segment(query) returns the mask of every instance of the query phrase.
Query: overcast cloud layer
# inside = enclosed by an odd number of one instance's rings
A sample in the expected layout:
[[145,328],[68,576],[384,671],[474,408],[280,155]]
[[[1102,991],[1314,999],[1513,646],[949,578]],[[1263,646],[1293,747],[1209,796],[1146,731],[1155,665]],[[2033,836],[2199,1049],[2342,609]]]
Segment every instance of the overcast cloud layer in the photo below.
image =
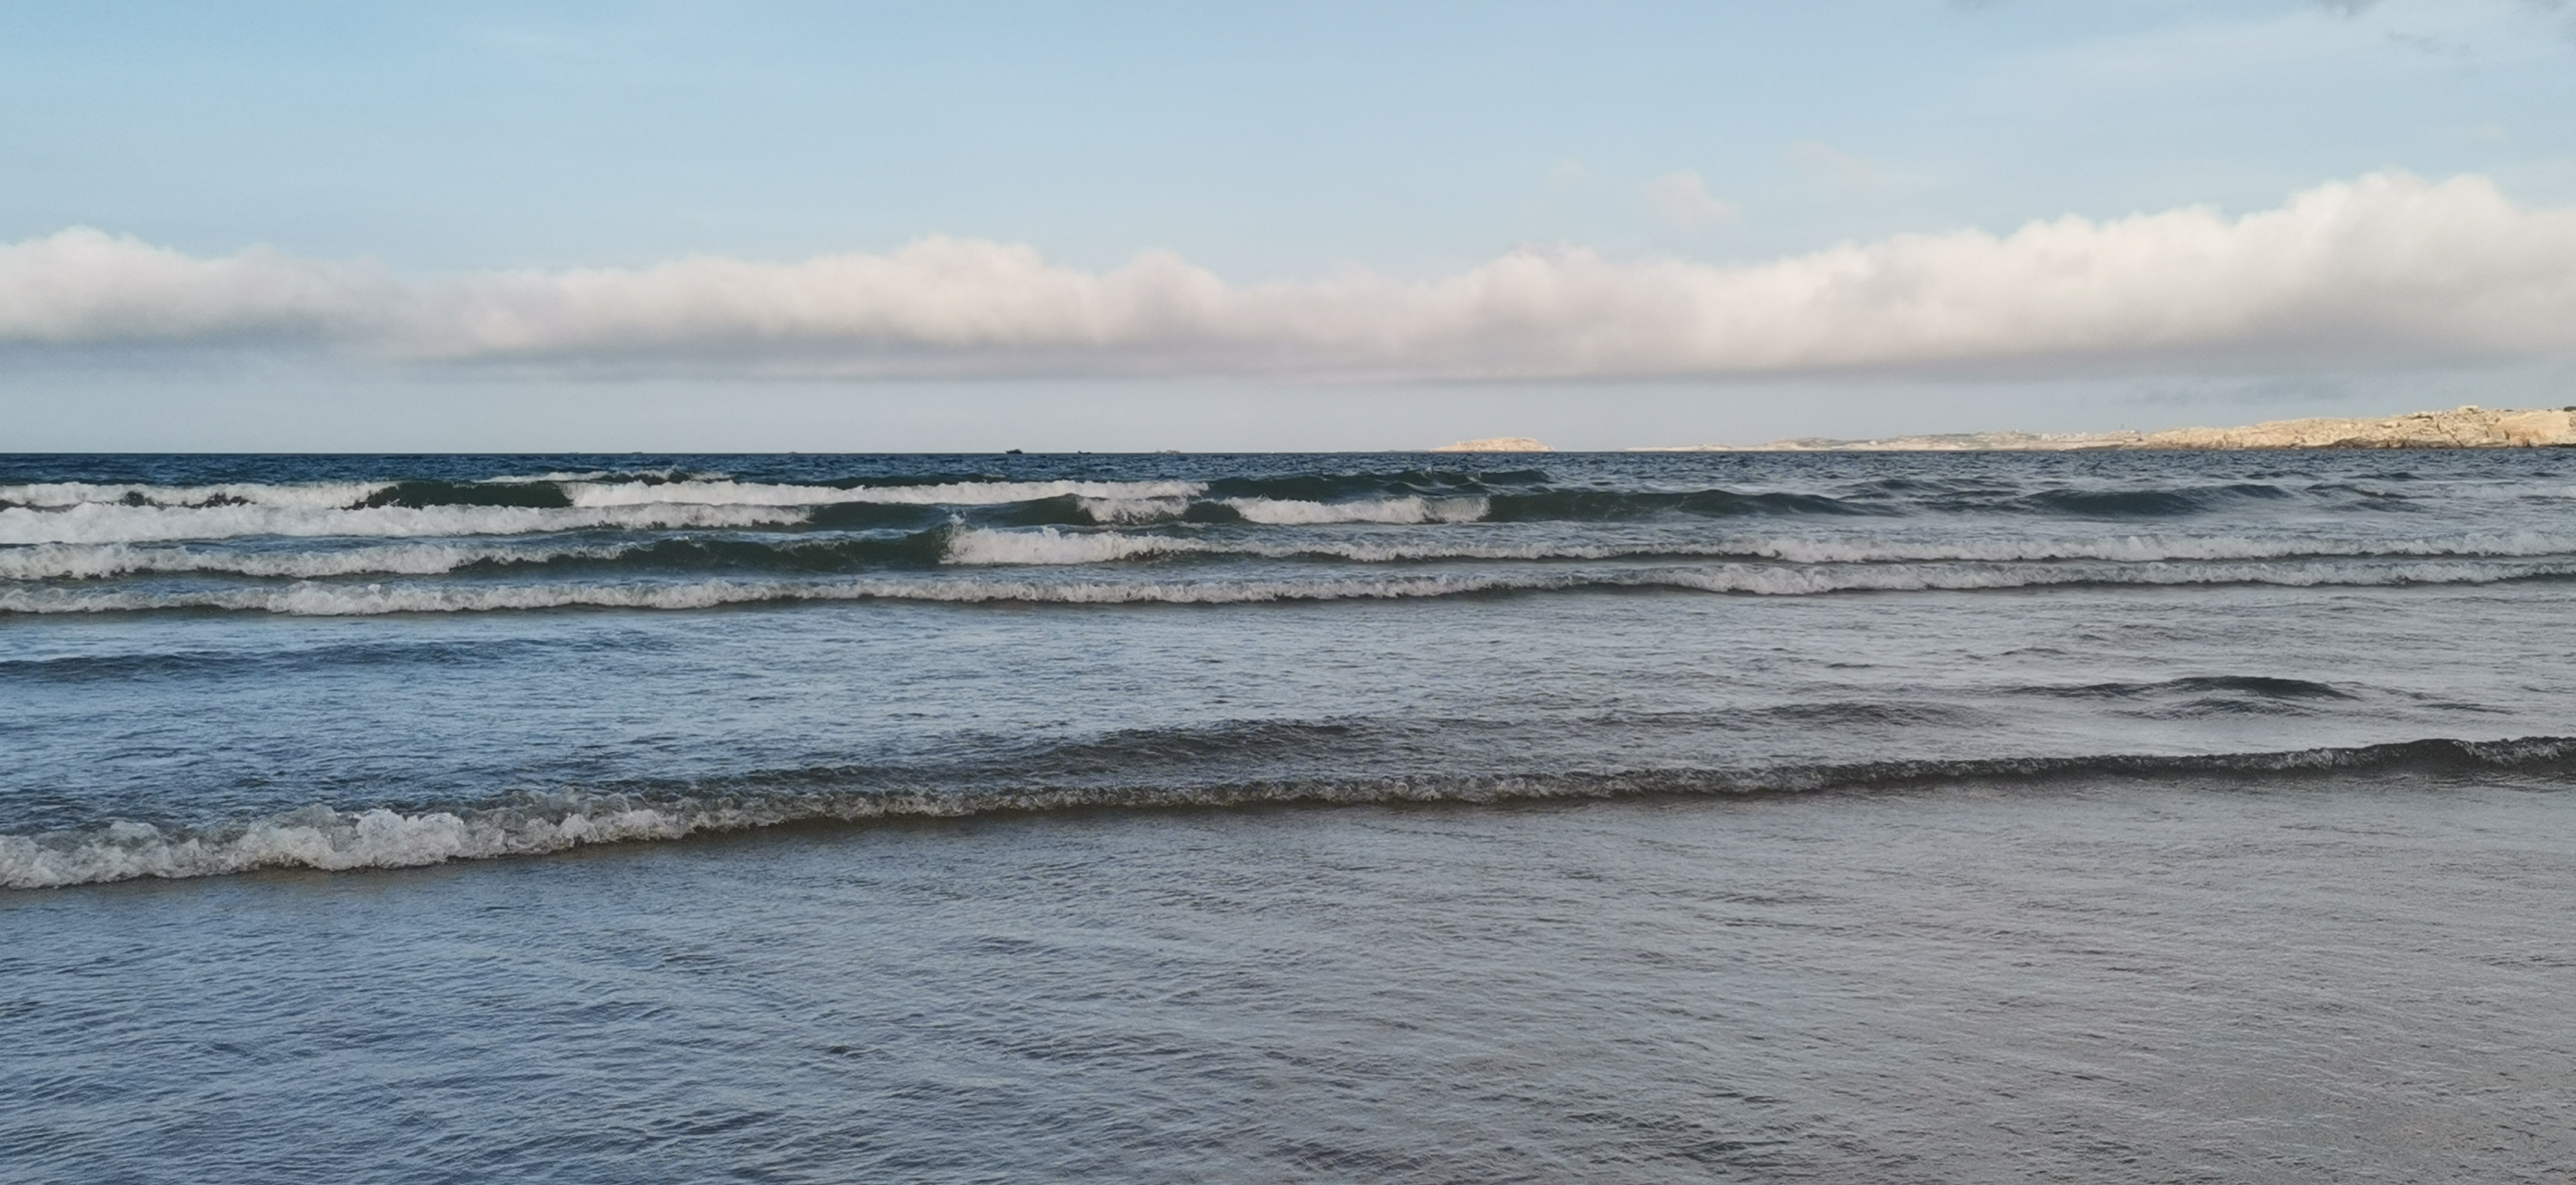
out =
[[841,254],[781,264],[702,256],[641,269],[487,273],[415,280],[369,264],[301,259],[262,249],[203,259],[81,227],[0,247],[0,340],[23,352],[216,346],[341,353],[436,367],[497,364],[655,374],[1253,374],[1388,378],[1511,378],[1761,374],[2005,364],[2069,373],[2116,368],[2289,368],[2544,358],[2576,352],[2576,210],[2523,207],[2480,176],[2437,182],[2389,172],[2299,192],[2279,208],[2233,218],[2199,207],[2104,221],[2067,217],[1997,236],[1980,230],[1905,235],[1747,266],[1614,261],[1578,247],[1518,251],[1445,279],[1413,283],[1371,275],[1239,287],[1170,253],[1150,252],[1104,274],[1059,267],[1028,246],[934,236],[888,254]]

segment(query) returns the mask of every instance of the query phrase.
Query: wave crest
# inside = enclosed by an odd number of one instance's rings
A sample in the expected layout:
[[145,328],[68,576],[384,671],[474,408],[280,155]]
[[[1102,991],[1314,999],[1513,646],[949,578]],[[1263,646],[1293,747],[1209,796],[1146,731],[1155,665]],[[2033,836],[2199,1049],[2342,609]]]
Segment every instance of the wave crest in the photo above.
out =
[[[768,602],[883,600],[980,603],[1197,605],[1441,597],[1485,593],[1658,588],[1766,596],[1804,596],[1854,592],[1971,591],[2082,585],[2351,587],[2491,583],[2576,576],[2576,560],[2510,563],[2377,562],[2354,564],[2002,564],[1809,566],[1729,563],[1711,566],[1468,572],[1292,578],[1073,579],[1041,573],[1017,579],[965,575],[809,580],[762,578],[470,584],[423,581],[370,583],[300,581],[288,587],[164,590],[0,587],[0,615],[215,610],[322,616],[503,611],[577,607],[676,610]],[[1184,550],[1184,541],[1046,531],[965,533],[952,537],[945,558],[954,565],[1064,566]]]
[[436,505],[420,507],[392,505],[356,508],[246,504],[175,507],[85,503],[60,510],[0,509],[0,544],[142,543],[253,537],[436,537],[521,535],[601,528],[645,530],[779,526],[804,522],[806,508],[753,505],[661,504],[564,509],[511,506]]
[[191,486],[168,486],[136,483],[46,482],[0,485],[0,507],[62,509],[85,505],[110,505],[134,507],[192,508],[243,504],[280,507],[343,508],[363,501],[394,484],[382,482],[222,483]]
[[[2251,753],[1989,758],[1792,766],[1374,778],[1175,786],[1056,786],[931,790],[897,785],[848,787],[762,797],[725,794],[647,799],[621,794],[525,794],[504,806],[404,813],[383,809],[336,811],[326,805],[199,831],[119,821],[92,830],[0,837],[0,888],[34,889],[143,878],[190,878],[283,867],[334,871],[425,866],[455,860],[538,855],[594,844],[676,839],[699,833],[746,830],[806,821],[842,822],[1103,808],[1218,808],[1276,804],[1469,803],[1668,794],[1743,794],[1902,787],[1984,781],[2061,782],[2103,777],[2231,777],[2389,771],[2461,772],[2558,771],[2576,758],[2576,737],[2544,736],[2485,741],[2439,738],[2389,744]],[[752,782],[797,782],[771,774]]]
[[1490,501],[1482,497],[1439,497],[1405,496],[1343,502],[1323,502],[1259,497],[1227,498],[1222,503],[1247,522],[1268,525],[1312,525],[1374,523],[1401,525],[1474,522],[1486,516]]
[[868,503],[931,506],[985,506],[1070,497],[1110,502],[1185,499],[1205,490],[1204,483],[1185,481],[1089,481],[1083,480],[951,482],[934,484],[859,484],[850,486],[758,483],[705,480],[678,480],[650,482],[564,482],[565,494],[576,507],[676,504],[715,505],[810,506],[844,503]]

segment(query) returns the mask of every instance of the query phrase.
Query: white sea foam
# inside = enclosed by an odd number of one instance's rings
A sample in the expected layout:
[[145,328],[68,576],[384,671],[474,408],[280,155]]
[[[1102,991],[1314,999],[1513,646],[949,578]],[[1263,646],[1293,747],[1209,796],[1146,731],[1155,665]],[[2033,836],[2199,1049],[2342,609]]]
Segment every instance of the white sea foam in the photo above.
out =
[[948,563],[960,565],[1075,565],[1107,562],[1193,550],[1210,550],[1206,544],[1194,539],[1101,532],[1067,532],[1050,527],[1025,532],[961,527],[951,533],[944,558]]
[[[90,831],[0,836],[0,889],[36,889],[135,879],[217,876],[271,868],[330,870],[419,867],[456,860],[538,855],[594,844],[676,839],[697,833],[753,829],[806,819],[864,820],[907,817],[960,817],[1002,810],[1042,810],[1089,806],[1215,806],[1262,802],[1498,801],[1511,798],[1596,797],[1638,789],[1659,789],[1675,779],[1650,773],[1635,777],[1547,778],[1492,777],[1190,787],[1077,788],[965,791],[860,791],[766,799],[640,802],[617,795],[548,794],[511,807],[407,814],[381,809],[345,813],[320,805],[201,833],[119,821]],[[1721,773],[1712,788],[1732,788],[1735,779]]]
[[1502,588],[1560,587],[1580,582],[1574,577],[1536,580],[1499,574],[1491,576],[1238,581],[1060,581],[951,578],[814,581],[711,580],[686,582],[463,584],[453,583],[300,583],[284,589],[223,589],[176,591],[0,589],[0,613],[46,614],[206,609],[308,616],[368,616],[398,613],[486,612],[574,607],[679,610],[775,601],[900,600],[964,603],[1017,602],[1072,604],[1200,604],[1437,596]]
[[721,819],[721,812],[677,813],[622,804],[536,816],[514,811],[403,814],[381,809],[350,813],[315,807],[258,821],[226,834],[170,833],[148,825],[119,822],[87,835],[0,836],[0,887],[25,889],[150,877],[172,878],[227,874],[269,867],[300,867],[327,870],[424,866],[455,859],[545,853],[587,843],[677,838],[701,827],[762,821]]
[[406,814],[384,809],[344,812],[321,805],[202,831],[170,830],[122,820],[82,831],[0,836],[0,889],[36,889],[150,877],[179,878],[232,874],[266,868],[353,869],[418,867],[455,860],[537,855],[593,844],[664,840],[813,819],[851,821],[1093,807],[1235,806],[1260,803],[1495,802],[1518,799],[1595,798],[1634,793],[1717,793],[1916,783],[1932,779],[2093,775],[2164,770],[2204,773],[2364,769],[2396,762],[2445,761],[2490,768],[2565,761],[2576,739],[2544,736],[2492,741],[2428,740],[2403,744],[2238,753],[2013,757],[1734,769],[1661,769],[1533,776],[1477,775],[1166,786],[1050,787],[995,789],[858,788],[781,796],[651,800],[573,792],[520,796],[503,806]]
[[277,484],[230,483],[175,487],[140,484],[99,484],[76,482],[0,485],[0,503],[36,508],[57,509],[93,504],[187,507],[235,504],[282,507],[331,508],[352,506],[389,487],[389,483],[322,482]]
[[[1080,565],[1177,554],[1210,554],[1275,559],[1339,559],[1359,563],[1439,561],[1573,561],[1690,556],[1776,560],[1801,564],[2100,561],[2149,562],[2388,557],[2525,558],[2576,555],[2576,536],[2527,532],[2384,539],[2301,536],[2122,536],[2087,539],[1961,538],[1918,540],[1746,537],[1705,541],[1649,537],[1608,542],[1449,536],[1274,539],[1065,531],[1050,527],[1029,531],[959,527],[949,543],[946,561],[961,565]],[[304,550],[139,545],[123,543],[43,543],[0,548],[0,580],[99,579],[138,573],[221,573],[266,578],[310,579],[354,575],[436,575],[483,562],[534,562],[563,557],[612,558],[631,547],[419,543]],[[590,512],[534,511],[586,521]],[[462,507],[470,519],[488,522],[484,508]]]
[[1473,522],[1484,517],[1490,505],[1483,497],[1430,498],[1406,496],[1391,498],[1332,503],[1252,497],[1224,499],[1224,503],[1248,522],[1270,525],[1311,525],[1365,523],[1404,524]]
[[2137,563],[2110,565],[2062,564],[1779,565],[1735,564],[1663,570],[1640,582],[1716,592],[1787,596],[1866,591],[1964,591],[2082,584],[2155,585],[2257,584],[2299,587],[2428,584],[2476,584],[2576,574],[2576,561],[2554,563],[2402,562],[2326,563]]
[[1635,557],[1692,557],[1766,559],[1799,564],[2024,563],[2067,561],[2147,562],[2396,557],[2523,558],[2576,555],[2576,535],[2524,532],[2385,539],[2317,536],[2119,536],[2088,538],[1962,537],[1919,539],[1747,536],[1706,539],[1657,533],[1599,542],[1486,535],[1376,534],[1353,538],[1124,534],[1113,532],[1063,532],[1050,526],[1032,532],[963,528],[952,538],[948,560],[959,564],[1077,564],[1107,562],[1164,554],[1206,554],[1275,559],[1340,559],[1354,562],[1602,560]]
[[411,543],[316,550],[270,550],[244,551],[181,546],[140,546],[125,544],[46,544],[0,549],[0,580],[101,579],[140,573],[214,573],[265,578],[311,579],[355,575],[440,575],[477,563],[532,562],[575,556],[609,559],[627,549],[613,546],[545,547]]
[[1366,563],[1443,559],[1523,560],[1600,559],[1639,554],[1696,554],[1690,550],[1659,546],[1572,545],[1556,542],[1414,541],[1304,538],[1273,540],[1185,535],[1129,534],[1105,531],[1065,531],[1054,527],[1014,530],[960,527],[951,535],[945,561],[962,565],[1073,565],[1110,562],[1163,555],[1198,554],[1277,559],[1334,558]]
[[1105,482],[1101,481],[965,482],[940,484],[839,487],[699,480],[658,482],[564,482],[566,497],[577,507],[637,506],[673,503],[707,505],[802,506],[855,503],[938,506],[953,505],[994,505],[1068,496],[1113,502],[1155,499],[1185,499],[1205,490],[1202,483],[1175,481]]
[[1801,563],[1887,563],[1891,562],[2095,560],[2125,562],[2279,559],[2383,556],[2534,557],[2576,554],[2576,535],[2521,531],[2410,538],[2320,534],[2183,536],[2143,534],[2089,537],[1957,537],[1911,540],[1879,538],[1782,537],[1749,539],[1721,544],[1711,554],[1738,554]]
[[1088,518],[1103,524],[1118,524],[1152,522],[1177,518],[1187,513],[1189,502],[1185,496],[1142,498],[1078,498],[1078,505]]
[[2576,575],[2576,560],[2558,561],[2395,561],[2292,563],[1797,565],[1755,563],[1283,579],[1091,580],[1003,579],[975,576],[815,581],[736,580],[466,584],[451,581],[370,583],[302,582],[286,588],[153,591],[44,587],[0,588],[0,613],[40,614],[205,609],[325,616],[504,611],[573,607],[680,610],[771,601],[884,600],[1082,604],[1204,604],[1431,597],[1493,591],[1531,591],[1591,587],[1663,587],[1780,597],[1862,591],[1983,590],[2078,584],[2137,585],[2263,584],[2305,587],[2483,583]]
[[1178,516],[1204,484],[1180,481],[961,482],[935,485],[837,487],[733,482],[728,480],[590,481],[568,474],[505,481],[559,480],[571,508],[451,505],[366,507],[360,504],[390,483],[234,484],[176,487],[129,484],[51,483],[0,486],[0,544],[128,543],[272,536],[422,537],[523,534],[600,527],[656,529],[781,525],[801,522],[813,507],[836,504],[988,505],[1071,496],[1098,522],[1137,522]]
[[436,505],[419,508],[392,506],[350,509],[312,505],[239,504],[198,507],[135,506],[90,502],[58,510],[0,509],[0,544],[126,543],[224,539],[252,536],[325,537],[436,537],[517,535],[593,528],[654,529],[744,527],[802,522],[811,511],[803,507],[679,504],[553,508]]

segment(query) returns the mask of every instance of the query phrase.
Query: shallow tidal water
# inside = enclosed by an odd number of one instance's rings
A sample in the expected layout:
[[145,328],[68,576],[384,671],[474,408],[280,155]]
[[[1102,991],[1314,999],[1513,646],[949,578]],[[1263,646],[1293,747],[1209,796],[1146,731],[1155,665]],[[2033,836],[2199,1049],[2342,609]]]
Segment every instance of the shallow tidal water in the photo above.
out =
[[0,1075],[0,1145],[24,1180],[632,1180],[2553,1181],[2576,1159],[2576,939],[2564,923],[2576,862],[2576,803],[2558,783],[2319,775],[2289,783],[2147,781],[1564,804],[1113,811],[824,829],[365,875],[279,873],[0,899],[11,1069]]
[[2576,452],[1424,457],[0,457],[0,1181],[954,1180],[2120,1182],[2564,1181],[2576,1148],[2576,926]]

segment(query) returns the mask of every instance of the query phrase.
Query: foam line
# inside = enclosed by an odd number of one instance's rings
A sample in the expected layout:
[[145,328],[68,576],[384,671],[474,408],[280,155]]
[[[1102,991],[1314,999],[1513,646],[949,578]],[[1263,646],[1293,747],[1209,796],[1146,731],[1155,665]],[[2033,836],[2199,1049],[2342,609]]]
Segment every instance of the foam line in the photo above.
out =
[[677,839],[699,833],[748,830],[807,820],[871,820],[1108,808],[1218,808],[1270,804],[1467,803],[1658,794],[1774,793],[1988,781],[2060,783],[2105,777],[2204,777],[2410,770],[2463,772],[2556,769],[2576,756],[2576,737],[2534,737],[2487,741],[2441,738],[2383,745],[2200,755],[2114,755],[1808,765],[1747,769],[1678,769],[1157,786],[922,789],[898,786],[858,786],[764,797],[739,793],[647,799],[615,794],[527,795],[504,806],[404,813],[381,809],[341,812],[324,805],[198,830],[119,821],[91,830],[0,837],[0,888],[26,890],[141,878],[190,878],[279,867],[336,871],[423,866],[456,860],[539,855],[595,844]]
[[53,511],[16,507],[0,509],[0,544],[129,543],[257,537],[438,537],[519,535],[599,528],[640,529],[729,528],[801,523],[809,512],[806,508],[757,505],[646,504],[567,509],[496,506],[440,505],[416,508],[397,506],[354,508],[253,503],[204,506],[138,506],[89,502]]
[[1273,525],[1312,525],[1358,523],[1413,524],[1440,522],[1471,522],[1485,517],[1490,502],[1482,497],[1427,498],[1419,496],[1401,497],[1340,502],[1325,502],[1257,497],[1223,499],[1223,503],[1248,522]]
[[[2078,585],[2274,585],[2295,587],[2489,583],[2576,575],[2576,559],[2550,562],[2448,562],[2402,561],[2297,564],[1895,565],[1804,566],[1759,564],[1289,579],[1078,580],[947,577],[805,581],[738,579],[601,583],[301,582],[289,587],[164,590],[0,587],[0,612],[33,614],[213,610],[328,616],[500,611],[576,607],[677,610],[774,601],[888,600],[962,603],[1135,604],[1226,604],[1437,597],[1494,592],[1656,587],[1779,597],[1877,591],[1968,591]],[[1089,547],[1092,536],[1060,536],[1067,548]]]
[[574,506],[582,508],[676,504],[723,506],[811,506],[850,503],[950,506],[996,505],[1072,496],[1111,502],[1187,498],[1205,490],[1203,483],[1180,481],[1105,482],[1101,481],[965,482],[939,484],[837,487],[687,480],[681,481],[600,483],[564,482],[563,490]]
[[2530,558],[2576,555],[2576,535],[2528,531],[2382,539],[2348,535],[2221,536],[2117,535],[2086,538],[1968,537],[1905,540],[1772,536],[1734,536],[1705,540],[1657,532],[1619,542],[1521,541],[1466,535],[1388,535],[1337,539],[1065,532],[1049,527],[1031,531],[962,527],[951,534],[950,561],[963,564],[1082,564],[1175,554],[1215,554],[1277,559],[1336,559],[1365,563],[1447,560],[1595,560],[1641,557],[1692,557],[1769,560],[1802,564],[1981,563],[2086,560],[2127,563],[2291,559],[2451,558]]
[[0,504],[47,509],[59,509],[91,504],[185,507],[237,504],[289,507],[336,508],[355,504],[392,484],[380,482],[360,483],[330,482],[274,484],[230,483],[177,487],[133,483],[103,484],[78,482],[0,485]]

